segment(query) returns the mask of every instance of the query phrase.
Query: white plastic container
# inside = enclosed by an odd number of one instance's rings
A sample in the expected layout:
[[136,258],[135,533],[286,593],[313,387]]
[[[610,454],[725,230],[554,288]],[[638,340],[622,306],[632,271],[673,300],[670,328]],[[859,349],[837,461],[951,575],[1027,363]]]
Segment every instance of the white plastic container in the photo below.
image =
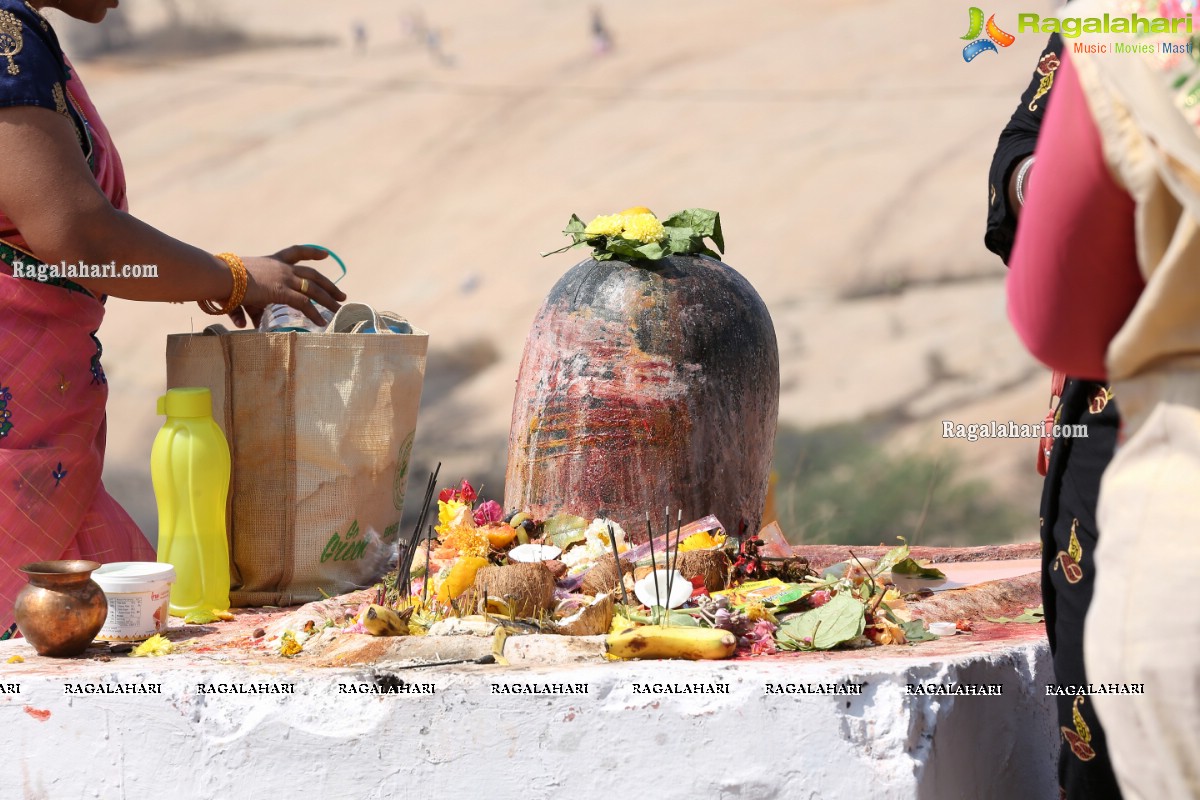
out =
[[928,629],[930,633],[939,636],[951,636],[956,634],[957,630],[956,622],[932,622],[928,624]]
[[102,565],[91,576],[105,593],[108,603],[108,616],[96,639],[102,641],[137,642],[166,631],[169,613],[170,589],[175,580],[175,570],[170,564],[151,562],[116,562]]

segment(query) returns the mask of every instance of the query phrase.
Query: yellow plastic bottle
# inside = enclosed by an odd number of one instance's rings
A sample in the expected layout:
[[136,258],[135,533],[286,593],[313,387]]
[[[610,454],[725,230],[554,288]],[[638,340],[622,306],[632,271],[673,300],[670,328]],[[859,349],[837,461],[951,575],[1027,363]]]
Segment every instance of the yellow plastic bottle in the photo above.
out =
[[158,399],[158,413],[168,418],[154,440],[151,457],[152,481],[158,508],[158,561],[175,567],[176,579],[170,594],[170,614],[183,617],[194,611],[225,610],[229,608],[230,575],[226,523],[226,507],[230,476],[230,451],[224,435],[212,417],[212,399],[209,388],[174,388]]

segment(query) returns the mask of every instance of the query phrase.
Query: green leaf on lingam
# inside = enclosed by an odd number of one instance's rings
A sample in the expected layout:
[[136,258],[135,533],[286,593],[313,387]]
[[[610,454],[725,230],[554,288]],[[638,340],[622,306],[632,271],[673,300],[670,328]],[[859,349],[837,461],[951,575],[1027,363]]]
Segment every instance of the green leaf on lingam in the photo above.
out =
[[[656,261],[668,256],[681,255],[705,255],[720,260],[725,244],[719,214],[711,209],[691,208],[676,213],[662,222],[666,236],[659,241],[647,243],[625,238],[620,234],[609,236],[587,235],[587,224],[574,213],[562,233],[572,238],[573,244],[541,255],[548,256],[585,244],[593,248],[593,258],[598,261],[606,261],[615,258],[632,262],[643,260]],[[715,245],[715,250],[706,244],[706,239]]]
[[572,214],[571,219],[564,230],[564,234],[572,236],[576,244],[583,243],[587,238],[584,232],[586,228],[586,224],[576,215]]
[[725,246],[718,212],[700,208],[693,208],[680,211],[663,222],[664,228],[688,229],[691,247],[687,252],[712,254],[703,241],[704,237],[711,239],[716,246],[717,250],[723,252]]

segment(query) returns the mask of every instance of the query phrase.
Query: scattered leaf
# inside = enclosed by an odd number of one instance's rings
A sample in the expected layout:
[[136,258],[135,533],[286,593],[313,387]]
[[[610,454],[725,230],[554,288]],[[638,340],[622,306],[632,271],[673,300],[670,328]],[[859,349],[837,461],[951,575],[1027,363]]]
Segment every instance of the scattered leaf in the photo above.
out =
[[923,566],[910,557],[906,557],[895,564],[892,568],[892,573],[927,579],[945,579],[945,574],[935,567],[929,566]]
[[848,592],[839,592],[827,603],[815,609],[801,613],[783,622],[777,634],[782,649],[808,649],[827,650],[862,634],[865,628],[865,605]]
[[585,531],[588,526],[589,521],[580,517],[568,514],[558,514],[545,521],[543,532],[544,537],[553,545],[565,551],[570,544],[581,542],[585,540]]
[[1015,617],[985,617],[985,619],[991,622],[1004,624],[1013,622],[1034,624],[1044,622],[1044,609],[1043,604],[1039,606],[1025,609],[1023,613]]
[[804,583],[800,584],[789,584],[787,589],[773,596],[765,601],[776,607],[785,606],[798,601],[806,597],[814,591],[823,588],[827,588],[826,583]]
[[936,635],[929,632],[923,620],[919,619],[915,619],[908,622],[901,622],[900,626],[904,633],[906,639],[909,643],[924,641],[931,641],[940,638]]

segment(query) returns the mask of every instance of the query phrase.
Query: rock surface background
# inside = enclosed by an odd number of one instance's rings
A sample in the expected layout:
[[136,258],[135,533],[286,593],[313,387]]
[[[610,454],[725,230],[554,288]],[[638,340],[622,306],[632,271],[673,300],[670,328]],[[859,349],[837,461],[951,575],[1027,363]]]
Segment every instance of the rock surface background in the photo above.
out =
[[[580,253],[538,258],[561,244],[560,229],[573,211],[586,218],[641,203],[663,215],[693,204],[721,210],[729,246],[726,260],[755,285],[775,317],[782,369],[781,422],[807,427],[877,415],[889,419],[888,447],[957,453],[967,474],[984,478],[1028,512],[1018,539],[1036,535],[1037,481],[1032,440],[943,441],[941,420],[1037,422],[1046,408],[1049,374],[1024,353],[1005,319],[1002,264],[982,247],[990,154],[1045,41],[1023,34],[1011,48],[963,63],[966,10],[930,0],[843,0],[788,4],[710,0],[611,0],[602,6],[617,47],[605,58],[591,54],[588,2],[535,0],[426,2],[279,0],[126,0],[105,31],[61,22],[69,53],[133,44],[122,51],[78,64],[122,151],[134,213],[178,237],[214,251],[267,252],[293,242],[319,242],[336,248],[353,269],[344,284],[351,297],[405,314],[431,332],[433,348],[410,491],[421,492],[424,465],[443,460],[443,477],[483,479],[499,495],[515,377],[525,336],[540,300]],[[111,301],[102,335],[111,393],[107,482],[149,532],[156,528],[147,465],[167,332],[200,330],[208,321],[196,308]],[[410,8],[438,30],[450,67],[404,30]],[[365,54],[354,53],[352,29],[361,19],[369,36]]]

